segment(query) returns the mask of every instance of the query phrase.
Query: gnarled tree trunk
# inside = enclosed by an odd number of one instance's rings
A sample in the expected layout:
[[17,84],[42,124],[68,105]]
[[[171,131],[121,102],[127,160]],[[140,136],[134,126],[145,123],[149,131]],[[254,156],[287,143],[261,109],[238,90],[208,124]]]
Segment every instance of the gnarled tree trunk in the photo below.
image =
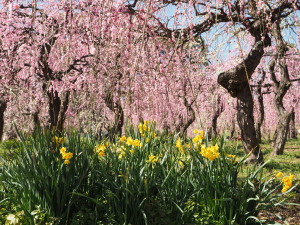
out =
[[218,83],[226,89],[227,89],[231,96],[237,98],[237,119],[241,132],[241,136],[245,152],[249,155],[247,162],[251,163],[263,161],[263,156],[260,149],[259,142],[257,138],[254,122],[253,107],[254,104],[250,87],[249,81],[256,68],[259,64],[262,57],[264,53],[264,47],[268,46],[272,43],[270,39],[267,35],[264,42],[261,41],[260,37],[256,37],[256,41],[255,44],[246,58],[239,64],[235,67],[229,70],[218,75]]
[[[287,111],[284,107],[283,102],[284,97],[291,85],[290,81],[289,76],[288,68],[284,59],[285,54],[288,49],[285,44],[281,34],[280,21],[277,21],[274,25],[274,35],[276,42],[276,54],[270,64],[269,69],[271,74],[271,78],[273,82],[275,96],[274,97],[274,104],[276,109],[278,120],[276,131],[274,137],[273,150],[272,155],[278,155],[283,154],[284,147],[286,142],[289,128],[289,124],[291,119],[292,113]],[[280,79],[278,82],[275,72],[275,66],[277,62],[280,72]]]
[[4,113],[7,107],[7,102],[5,100],[1,99],[0,100],[0,140],[1,142],[4,130]]
[[245,152],[248,154],[251,152],[250,156],[247,160],[247,162],[251,163],[258,162],[262,162],[263,160],[263,156],[260,149],[259,143],[259,139],[258,139],[256,134],[254,117],[253,113],[253,109],[254,103],[253,104],[252,94],[250,89],[249,84],[244,84],[242,90],[237,93],[237,109],[238,107],[237,114],[237,121],[240,128],[241,136]]

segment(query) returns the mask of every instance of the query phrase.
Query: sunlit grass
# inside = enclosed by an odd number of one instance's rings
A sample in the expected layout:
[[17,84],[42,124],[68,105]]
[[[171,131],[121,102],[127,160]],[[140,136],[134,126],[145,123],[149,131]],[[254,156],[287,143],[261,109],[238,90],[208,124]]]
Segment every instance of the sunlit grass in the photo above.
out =
[[[273,149],[272,146],[272,142],[267,140],[263,140],[260,146],[264,155],[264,162],[268,161],[265,167],[264,171],[265,175],[270,174],[274,174],[280,171],[284,172],[284,174],[295,174],[295,180],[300,180],[300,138],[296,139],[289,139],[286,144],[283,155],[273,156],[270,155]],[[236,146],[237,151],[236,153],[240,158],[246,153],[244,153],[241,141],[233,141],[228,144],[231,146]]]

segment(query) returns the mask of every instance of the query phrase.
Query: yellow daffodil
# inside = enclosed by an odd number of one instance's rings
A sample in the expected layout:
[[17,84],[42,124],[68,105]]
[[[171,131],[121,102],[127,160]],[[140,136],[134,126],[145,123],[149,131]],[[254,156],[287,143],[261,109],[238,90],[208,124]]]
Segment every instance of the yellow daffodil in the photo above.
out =
[[277,177],[275,178],[278,178],[282,176],[284,174],[282,172],[278,172],[275,176]]
[[65,143],[65,141],[66,139],[62,137],[58,137],[56,136],[52,138],[52,142],[56,144],[56,146],[58,146],[64,143]]
[[181,140],[182,139],[178,138],[175,143],[175,145],[178,149],[179,151],[180,149],[181,153],[184,153],[184,150],[182,145]]
[[62,159],[68,160],[72,158],[73,157],[73,153],[69,152],[65,153],[62,154]]
[[128,139],[124,136],[123,136],[119,139],[121,143],[122,142],[126,142],[126,139]]
[[154,155],[149,155],[148,158],[149,159],[145,161],[148,163],[153,164],[160,161],[158,157]]
[[282,178],[282,181],[284,185],[282,191],[283,192],[285,192],[292,187],[292,180],[294,179],[294,175],[289,175],[291,176],[286,176]]
[[60,148],[59,152],[60,150],[60,154],[65,154],[66,153],[66,149],[67,148],[64,147]]
[[105,156],[105,151],[99,151],[98,154],[98,156],[103,157]]
[[204,157],[212,161],[215,160],[215,159],[220,157],[220,153],[218,151],[218,145],[214,145],[216,146],[208,146],[210,147],[201,146],[201,149],[200,154]]

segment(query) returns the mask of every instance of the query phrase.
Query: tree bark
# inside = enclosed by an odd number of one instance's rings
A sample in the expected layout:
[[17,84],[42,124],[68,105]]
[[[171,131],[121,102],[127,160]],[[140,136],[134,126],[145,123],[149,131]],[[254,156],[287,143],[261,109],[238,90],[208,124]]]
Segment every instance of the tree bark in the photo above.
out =
[[236,117],[235,112],[231,119],[231,123],[230,136],[231,141],[234,137],[235,135],[235,129]]
[[242,91],[238,91],[237,100],[237,108],[238,106],[237,114],[237,118],[238,124],[240,128],[242,141],[246,154],[250,154],[247,160],[248,163],[263,162],[263,156],[259,144],[259,140],[256,135],[255,124],[253,113],[253,109],[254,105],[250,88],[248,83],[244,83]]
[[259,163],[263,161],[263,155],[260,149],[259,142],[257,138],[254,122],[253,107],[254,104],[250,87],[249,81],[264,54],[264,47],[269,46],[271,42],[270,38],[267,35],[263,43],[257,36],[255,44],[246,58],[239,64],[235,67],[229,70],[218,75],[218,83],[226,89],[232,96],[237,98],[237,106],[238,110],[237,115],[238,124],[240,128],[241,132],[241,136],[244,148],[245,153],[250,155],[249,156],[246,162],[250,163],[259,162]]
[[7,102],[5,100],[1,99],[0,100],[0,142],[1,142],[4,131],[4,113],[7,107]]
[[[270,155],[279,155],[283,154],[284,148],[287,138],[289,128],[289,124],[291,119],[292,113],[285,110],[283,103],[283,99],[291,85],[289,77],[289,73],[288,68],[284,59],[284,57],[288,49],[285,44],[281,34],[280,21],[277,21],[274,25],[274,36],[277,44],[276,49],[276,54],[270,64],[269,68],[271,76],[273,83],[275,95],[274,98],[274,103],[278,117],[278,121],[274,138],[273,147],[273,151]],[[278,82],[275,72],[275,67],[278,63],[280,74],[280,79]]]
[[264,114],[265,116],[264,107],[264,103],[262,90],[261,85],[263,84],[265,77],[266,73],[263,69],[262,71],[262,75],[258,82],[258,86],[256,91],[258,99],[258,108],[259,110],[258,117],[255,129],[256,129],[256,135],[259,142],[261,143],[261,137],[262,139],[261,131],[261,127],[264,120]]
[[284,113],[286,114],[281,114],[278,121],[276,129],[276,132],[274,136],[273,149],[273,153],[272,151],[271,155],[279,155],[283,154],[284,150],[284,148],[287,138],[289,128],[289,124],[291,117],[291,113]]
[[116,135],[117,136],[121,136],[122,134],[122,128],[124,124],[124,112],[121,103],[120,99],[117,99],[115,102],[114,99],[112,91],[107,91],[104,98],[106,106],[114,113],[114,122],[113,126],[109,129],[109,138],[114,139]]
[[38,108],[35,108],[37,109],[33,111],[30,115],[32,116],[33,124],[33,133],[35,133],[37,131],[39,130],[37,129],[41,127],[39,116],[39,114],[40,112]]
[[187,118],[184,122],[183,116],[181,114],[179,117],[179,122],[176,127],[175,129],[177,133],[179,133],[183,135],[186,135],[186,132],[189,126],[194,122],[196,118],[195,116],[195,112],[192,106],[195,100],[193,100],[190,102],[188,101],[187,96],[187,80],[185,80],[183,86],[183,91],[184,93],[183,98],[183,102],[185,107],[187,111]]
[[211,119],[211,126],[208,130],[208,136],[209,138],[216,137],[217,135],[217,121],[219,117],[224,110],[224,106],[221,102],[221,96],[219,95],[217,95],[216,100],[214,104],[214,110]]
[[69,92],[65,92],[62,96],[59,96],[57,91],[48,91],[47,94],[49,101],[49,107],[50,127],[55,129],[58,133],[62,132],[64,127],[64,123],[66,118],[65,114],[68,108],[69,101],[69,97],[70,93]]
[[297,139],[297,132],[295,124],[295,113],[294,108],[292,108],[291,115],[290,124],[289,128],[290,138],[295,139]]

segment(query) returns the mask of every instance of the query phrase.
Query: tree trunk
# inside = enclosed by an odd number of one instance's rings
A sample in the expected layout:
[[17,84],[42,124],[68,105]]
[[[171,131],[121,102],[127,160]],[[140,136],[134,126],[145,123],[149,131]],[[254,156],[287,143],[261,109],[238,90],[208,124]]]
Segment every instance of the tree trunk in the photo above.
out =
[[[278,117],[278,121],[274,138],[273,147],[273,151],[271,155],[278,155],[283,154],[284,147],[286,142],[289,128],[289,124],[291,119],[292,113],[285,110],[283,103],[283,99],[285,95],[289,89],[291,85],[289,77],[289,73],[288,68],[284,59],[285,54],[288,50],[284,41],[281,34],[280,21],[277,21],[274,25],[274,36],[277,44],[276,49],[276,54],[270,64],[269,68],[271,76],[273,83],[275,96],[274,97],[274,103]],[[276,76],[275,67],[277,63],[279,68],[280,74],[280,80],[278,81]]]
[[240,128],[241,132],[241,136],[244,148],[245,153],[250,155],[249,156],[246,162],[252,163],[257,162],[263,162],[263,155],[261,152],[255,129],[254,120],[253,109],[253,105],[254,105],[251,91],[249,81],[264,54],[264,47],[269,46],[271,42],[270,38],[266,35],[264,43],[257,36],[255,44],[246,58],[239,64],[235,67],[229,70],[218,75],[218,83],[228,90],[232,97],[237,97],[237,106],[238,110],[237,115],[238,124]]
[[245,83],[242,91],[238,92],[237,99],[237,118],[238,124],[240,128],[242,141],[246,154],[250,154],[246,162],[250,163],[261,162],[263,161],[263,156],[259,144],[259,140],[256,133],[253,112],[254,102],[253,104],[252,94],[248,83]]
[[68,108],[69,102],[69,97],[70,93],[68,92],[65,93],[60,96],[59,96],[57,91],[48,91],[47,94],[48,95],[49,107],[50,124],[50,128],[55,128],[55,129],[59,134],[63,131],[65,119],[65,114]]
[[231,120],[231,124],[230,137],[231,141],[234,137],[235,135],[235,130],[236,116],[234,112],[234,116],[232,116]]
[[187,80],[185,80],[183,86],[184,95],[183,96],[183,101],[185,108],[186,106],[187,114],[187,118],[184,122],[183,115],[180,115],[179,118],[179,122],[176,127],[175,129],[176,131],[177,132],[183,135],[186,135],[186,132],[188,128],[195,120],[195,112],[192,106],[195,100],[196,99],[192,100],[189,104],[189,102],[187,98]]
[[110,128],[108,136],[112,139],[114,139],[116,135],[119,136],[123,135],[122,134],[122,128],[124,124],[124,112],[121,103],[120,99],[114,101],[113,97],[113,93],[111,91],[107,91],[105,96],[104,98],[106,106],[114,113],[114,123],[112,127]]
[[285,144],[287,139],[289,127],[289,125],[291,117],[291,113],[286,113],[281,115],[280,116],[276,129],[276,133],[274,136],[273,151],[271,155],[279,155],[283,154]]
[[7,102],[4,100],[0,99],[0,142],[1,142],[4,130],[4,113],[7,107]]
[[224,110],[224,106],[225,105],[221,104],[221,96],[219,95],[217,95],[216,100],[214,104],[214,110],[211,119],[211,126],[208,130],[208,136],[209,138],[216,137],[217,135],[217,121],[219,117]]
[[258,108],[259,110],[258,117],[255,129],[256,129],[256,135],[259,142],[261,143],[261,137],[262,139],[261,131],[261,127],[264,120],[264,114],[265,116],[264,107],[264,103],[262,91],[261,85],[263,84],[265,77],[266,74],[264,70],[262,70],[262,75],[258,82],[258,86],[256,91],[258,98]]
[[295,113],[294,108],[292,108],[290,122],[289,130],[290,136],[290,138],[295,139],[297,139],[297,132],[295,124]]

